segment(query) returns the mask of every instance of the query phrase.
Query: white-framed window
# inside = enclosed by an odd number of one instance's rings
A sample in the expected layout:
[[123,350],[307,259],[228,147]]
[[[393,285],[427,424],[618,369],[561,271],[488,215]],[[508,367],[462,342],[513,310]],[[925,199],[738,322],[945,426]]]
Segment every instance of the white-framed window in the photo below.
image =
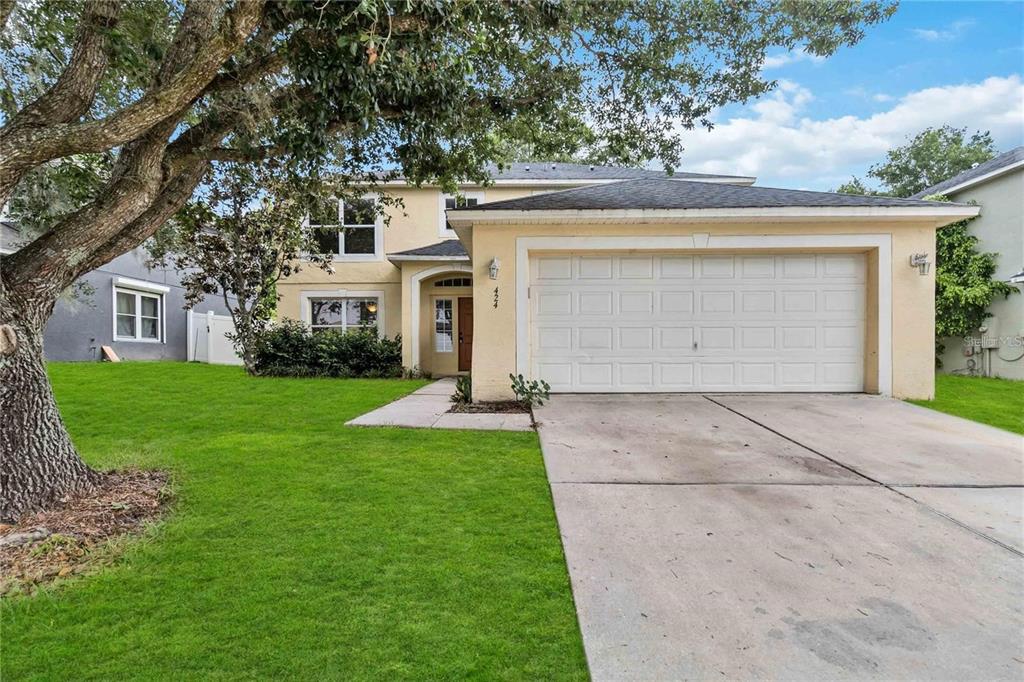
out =
[[145,292],[115,287],[114,340],[119,341],[132,341],[159,342],[163,341],[164,317],[164,303],[162,294]]
[[455,231],[447,228],[447,222],[446,211],[449,209],[473,206],[484,202],[484,192],[465,192],[457,195],[447,194],[442,194],[440,198],[439,207],[439,236],[447,238],[457,238]]
[[332,197],[324,199],[311,208],[308,216],[309,226],[313,229],[314,237],[321,252],[334,254],[336,260],[375,260],[380,258],[382,249],[382,222],[378,213],[376,203],[379,199],[373,194],[367,194],[359,198],[345,201]]
[[438,299],[434,300],[434,347],[436,352],[442,353],[453,352],[453,299]]
[[373,297],[309,297],[310,326],[314,332],[332,329],[343,332],[361,330],[377,330],[379,298]]
[[452,278],[447,278],[436,281],[434,286],[442,288],[459,287],[472,287],[472,277],[454,277]]

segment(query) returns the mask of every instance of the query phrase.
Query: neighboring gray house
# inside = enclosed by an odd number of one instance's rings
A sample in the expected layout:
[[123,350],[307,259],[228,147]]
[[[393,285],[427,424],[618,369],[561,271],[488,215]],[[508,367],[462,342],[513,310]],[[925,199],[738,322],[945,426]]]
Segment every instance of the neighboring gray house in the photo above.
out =
[[[140,246],[82,277],[76,285],[58,300],[45,331],[44,349],[47,360],[64,361],[95,361],[101,359],[101,346],[110,346],[121,359],[150,360],[188,360],[189,312],[184,309],[184,290],[180,283],[180,272],[173,269],[150,269],[145,265],[149,254]],[[0,228],[0,253],[13,253],[25,242],[14,224],[2,221]],[[222,298],[209,296],[194,310],[226,315],[228,311]]]
[[[1005,153],[917,194],[913,198],[942,194],[957,202],[974,202],[981,206],[981,215],[969,223],[969,231],[979,239],[978,250],[999,253],[995,278],[1024,287],[1024,166],[1024,145]],[[969,339],[945,339],[946,350],[941,358],[944,372],[981,374],[1024,380],[1024,295],[1015,294],[1005,299],[1001,297],[988,308],[992,315],[986,322],[984,330]]]

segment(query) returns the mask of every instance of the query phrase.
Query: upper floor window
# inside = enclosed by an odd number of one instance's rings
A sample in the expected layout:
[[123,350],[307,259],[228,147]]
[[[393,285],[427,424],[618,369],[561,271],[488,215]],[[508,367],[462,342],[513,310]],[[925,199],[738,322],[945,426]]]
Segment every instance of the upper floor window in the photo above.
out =
[[115,288],[116,305],[115,316],[115,341],[145,341],[158,342],[162,340],[163,322],[163,302],[162,295]]
[[366,195],[357,199],[343,201],[336,198],[326,199],[310,210],[309,223],[314,231],[314,237],[320,250],[324,253],[334,254],[338,260],[367,260],[379,258],[381,253],[382,227],[377,211],[376,204],[377,198],[373,195]]
[[439,229],[439,235],[446,238],[457,238],[456,233],[452,230],[448,229],[446,213],[448,209],[471,207],[483,202],[484,198],[484,192],[466,192],[457,195],[447,194],[442,194],[440,204]]

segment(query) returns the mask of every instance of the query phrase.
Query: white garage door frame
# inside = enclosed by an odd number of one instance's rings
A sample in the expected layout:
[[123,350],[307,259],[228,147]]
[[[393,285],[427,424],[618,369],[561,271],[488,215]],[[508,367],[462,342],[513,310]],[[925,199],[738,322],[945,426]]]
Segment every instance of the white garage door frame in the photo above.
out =
[[549,237],[518,237],[516,241],[516,371],[528,376],[530,363],[530,318],[529,297],[531,252],[607,251],[612,252],[663,251],[693,251],[699,253],[712,251],[794,249],[806,250],[839,249],[877,250],[877,303],[878,393],[889,397],[892,393],[892,252],[891,234],[774,235],[714,235],[696,233],[689,235],[667,236],[604,237],[569,236]]

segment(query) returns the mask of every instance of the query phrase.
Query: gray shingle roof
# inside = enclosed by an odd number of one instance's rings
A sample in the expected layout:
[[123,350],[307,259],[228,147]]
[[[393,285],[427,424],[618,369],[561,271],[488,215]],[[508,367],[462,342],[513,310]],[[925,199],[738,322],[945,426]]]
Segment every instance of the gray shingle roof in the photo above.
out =
[[680,209],[792,207],[890,207],[935,206],[936,202],[885,197],[852,195],[833,193],[687,181],[664,178],[644,178],[543,194],[516,199],[483,203],[472,207],[448,210],[450,214],[463,211],[514,210],[525,211],[540,210]]
[[955,176],[928,188],[912,196],[915,199],[943,193],[943,191],[1017,163],[1024,161],[1024,146],[1020,146],[993,158]]
[[430,245],[409,250],[388,254],[388,258],[395,258],[410,257],[417,258],[440,257],[444,258],[463,257],[468,259],[468,254],[460,241],[456,239],[451,239]]

